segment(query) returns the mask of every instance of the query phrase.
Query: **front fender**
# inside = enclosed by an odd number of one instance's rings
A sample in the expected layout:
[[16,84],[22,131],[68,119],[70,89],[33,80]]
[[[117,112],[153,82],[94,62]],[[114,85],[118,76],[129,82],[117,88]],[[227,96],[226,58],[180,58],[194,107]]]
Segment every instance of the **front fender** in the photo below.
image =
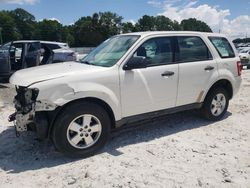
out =
[[[33,85],[32,87],[40,89],[39,90],[39,94],[37,100],[37,107],[36,111],[42,111],[46,109],[44,105],[44,104],[49,105],[51,106],[50,110],[54,110],[57,106],[62,106],[74,100],[86,98],[90,97],[99,99],[107,103],[113,111],[116,120],[122,119],[121,118],[121,111],[119,101],[120,101],[118,97],[119,90],[118,89],[116,93],[109,88],[103,85],[89,82],[90,83],[75,83],[63,84],[57,85],[53,87],[47,87],[46,85],[40,84]],[[52,89],[55,88],[57,89]]]

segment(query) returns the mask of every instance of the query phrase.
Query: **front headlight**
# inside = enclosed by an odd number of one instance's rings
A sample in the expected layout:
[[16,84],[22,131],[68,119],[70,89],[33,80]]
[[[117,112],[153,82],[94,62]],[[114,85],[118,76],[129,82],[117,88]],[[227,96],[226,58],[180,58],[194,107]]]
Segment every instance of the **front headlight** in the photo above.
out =
[[15,106],[17,110],[18,111],[22,111],[23,113],[27,113],[31,111],[32,109],[32,105],[35,104],[37,98],[39,93],[39,90],[35,88],[20,87],[16,87],[16,89],[17,95],[16,95],[14,100]]

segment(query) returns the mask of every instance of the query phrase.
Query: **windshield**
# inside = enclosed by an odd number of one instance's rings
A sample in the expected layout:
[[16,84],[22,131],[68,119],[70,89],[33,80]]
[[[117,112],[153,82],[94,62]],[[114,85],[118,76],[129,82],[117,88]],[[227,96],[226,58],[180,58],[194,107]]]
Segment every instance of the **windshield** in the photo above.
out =
[[82,59],[81,58],[81,63],[84,63],[93,65],[97,66],[110,67],[117,63],[121,58],[127,51],[136,41],[139,37],[139,36],[126,35],[122,36],[121,35],[119,36],[115,36],[105,41],[96,48],[88,55]]

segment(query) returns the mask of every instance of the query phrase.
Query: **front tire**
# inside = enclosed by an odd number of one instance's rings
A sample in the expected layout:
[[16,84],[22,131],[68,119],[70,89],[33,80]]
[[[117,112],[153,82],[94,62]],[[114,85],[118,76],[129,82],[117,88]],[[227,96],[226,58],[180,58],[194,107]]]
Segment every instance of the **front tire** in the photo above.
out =
[[228,108],[229,103],[229,99],[228,92],[223,88],[217,87],[210,91],[206,97],[202,107],[201,112],[203,117],[209,120],[216,121],[220,120],[225,114]]
[[111,122],[108,113],[100,106],[96,104],[88,102],[80,102],[78,103],[74,103],[66,107],[63,110],[57,118],[54,125],[52,133],[52,137],[55,147],[61,152],[72,157],[87,157],[93,155],[103,147],[107,141],[109,137],[110,133],[110,128]]

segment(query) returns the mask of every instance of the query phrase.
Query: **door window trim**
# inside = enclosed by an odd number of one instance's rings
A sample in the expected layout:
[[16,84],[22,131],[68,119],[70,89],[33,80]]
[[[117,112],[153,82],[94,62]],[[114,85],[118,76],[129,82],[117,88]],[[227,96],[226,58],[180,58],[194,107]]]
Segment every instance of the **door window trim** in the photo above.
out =
[[[212,54],[210,49],[208,45],[206,43],[202,38],[202,37],[195,35],[170,35],[164,36],[160,35],[162,36],[150,36],[150,38],[148,38],[142,41],[142,43],[138,45],[138,46],[133,49],[132,55],[131,55],[127,58],[125,63],[123,64],[122,69],[123,71],[124,69],[124,68],[127,63],[137,50],[138,48],[146,42],[153,39],[160,38],[171,38],[171,45],[173,52],[172,62],[167,63],[163,64],[153,65],[148,66],[147,68],[158,66],[171,65],[175,64],[192,63],[208,61],[210,61],[214,60],[213,54]],[[205,60],[189,61],[181,62],[177,62],[176,59],[177,48],[179,48],[177,37],[198,37],[207,48],[208,52],[209,52],[211,57],[209,59]],[[141,69],[143,68],[139,68],[137,69]]]

